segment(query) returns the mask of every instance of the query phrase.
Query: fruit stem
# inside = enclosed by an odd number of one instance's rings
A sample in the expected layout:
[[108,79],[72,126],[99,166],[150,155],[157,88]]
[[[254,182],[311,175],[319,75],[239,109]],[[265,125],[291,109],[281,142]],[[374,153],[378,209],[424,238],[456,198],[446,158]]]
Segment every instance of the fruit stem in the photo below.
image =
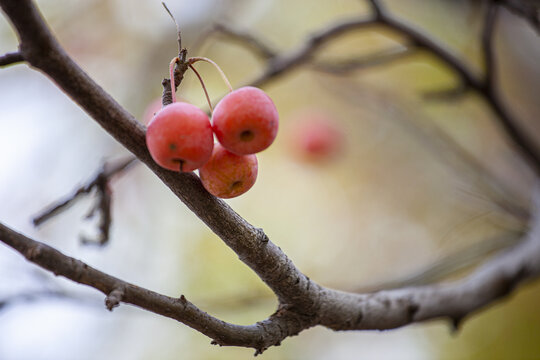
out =
[[203,61],[211,64],[217,69],[226,85],[228,86],[230,92],[234,91],[231,85],[231,84],[222,69],[213,61],[212,60],[205,57],[192,57],[188,59],[188,64],[189,62],[190,66],[193,70],[193,67],[191,67],[192,64],[199,61]]
[[182,47],[181,34],[180,28],[175,18],[165,3],[166,2],[162,2],[162,4],[165,9],[173,21],[176,27],[177,31],[177,37],[179,54],[181,54],[183,49]]
[[175,103],[176,101],[176,92],[175,85],[174,72],[176,63],[180,60],[178,59],[180,58],[176,57],[171,60],[169,70],[170,74],[170,78],[171,94],[172,103]]
[[191,68],[198,78],[200,82],[206,97],[208,103],[210,108],[211,112],[213,112],[213,109],[210,98],[202,78],[195,68],[190,64],[189,65],[190,69]]

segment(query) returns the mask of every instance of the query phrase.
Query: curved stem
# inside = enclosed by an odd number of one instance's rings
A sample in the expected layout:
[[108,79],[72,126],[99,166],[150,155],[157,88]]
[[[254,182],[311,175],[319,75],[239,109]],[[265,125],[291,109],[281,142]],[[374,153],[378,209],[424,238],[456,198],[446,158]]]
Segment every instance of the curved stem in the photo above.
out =
[[233,90],[232,86],[222,69],[213,61],[212,60],[205,57],[192,57],[188,59],[188,63],[191,65],[199,61],[203,61],[211,64],[217,69],[221,76],[223,80],[226,84],[229,89],[230,92],[234,91]]
[[198,78],[200,82],[206,97],[211,112],[213,112],[213,109],[210,98],[202,78],[195,68],[190,64],[189,67],[191,68]]

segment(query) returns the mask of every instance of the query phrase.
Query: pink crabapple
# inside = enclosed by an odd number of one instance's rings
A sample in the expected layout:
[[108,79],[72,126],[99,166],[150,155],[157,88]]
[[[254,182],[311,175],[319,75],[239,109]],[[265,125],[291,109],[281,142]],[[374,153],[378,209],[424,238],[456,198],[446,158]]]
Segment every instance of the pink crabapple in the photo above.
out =
[[214,144],[212,128],[208,116],[199,108],[191,104],[183,102],[176,102],[166,106],[156,113],[148,126],[146,134],[146,141],[149,152],[156,163],[169,170],[185,172],[192,171],[202,166],[210,159]]
[[226,199],[238,196],[248,191],[254,184],[256,180],[258,171],[258,162],[255,154],[241,155],[237,155],[229,151],[220,144],[216,144],[213,151],[212,156],[208,162],[199,169],[199,173],[202,183],[206,190],[215,196]]
[[301,159],[310,162],[326,162],[334,159],[343,151],[345,136],[343,131],[333,117],[323,111],[309,110],[298,114],[292,117],[294,118],[289,138],[295,154]]
[[212,120],[213,122],[213,129],[219,142],[229,151],[239,155],[253,154],[261,151],[269,147],[273,142],[277,134],[279,117],[277,110],[272,100],[266,93],[259,89],[254,87],[246,86],[233,91],[228,94],[218,103],[213,112]]

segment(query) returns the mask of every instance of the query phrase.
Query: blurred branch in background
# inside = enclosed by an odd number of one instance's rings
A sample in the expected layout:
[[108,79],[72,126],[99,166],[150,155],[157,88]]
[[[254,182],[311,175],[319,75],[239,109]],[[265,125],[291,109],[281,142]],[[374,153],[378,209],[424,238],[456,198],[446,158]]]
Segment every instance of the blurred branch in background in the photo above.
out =
[[105,162],[99,172],[84,184],[75,189],[73,193],[43,209],[40,213],[33,218],[33,225],[38,226],[55,216],[66,210],[78,199],[83,195],[90,194],[94,189],[97,197],[96,202],[86,216],[87,220],[97,214],[100,217],[99,226],[99,234],[97,239],[90,239],[81,235],[81,240],[83,244],[95,244],[101,246],[105,245],[109,240],[109,233],[112,220],[111,211],[111,195],[110,182],[114,176],[120,175],[136,163],[136,158],[130,157],[112,165],[109,163]]
[[514,13],[518,16],[526,20],[535,31],[540,35],[540,3],[536,0],[499,0],[500,4],[501,4]]

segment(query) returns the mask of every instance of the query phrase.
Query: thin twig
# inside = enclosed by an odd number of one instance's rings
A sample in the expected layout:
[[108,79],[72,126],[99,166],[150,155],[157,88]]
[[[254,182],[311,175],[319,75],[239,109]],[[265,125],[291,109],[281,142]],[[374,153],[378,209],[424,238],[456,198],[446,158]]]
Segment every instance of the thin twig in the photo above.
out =
[[494,52],[494,43],[495,39],[494,34],[498,9],[497,3],[488,0],[481,40],[483,56],[485,67],[484,86],[488,92],[496,87],[496,60]]

